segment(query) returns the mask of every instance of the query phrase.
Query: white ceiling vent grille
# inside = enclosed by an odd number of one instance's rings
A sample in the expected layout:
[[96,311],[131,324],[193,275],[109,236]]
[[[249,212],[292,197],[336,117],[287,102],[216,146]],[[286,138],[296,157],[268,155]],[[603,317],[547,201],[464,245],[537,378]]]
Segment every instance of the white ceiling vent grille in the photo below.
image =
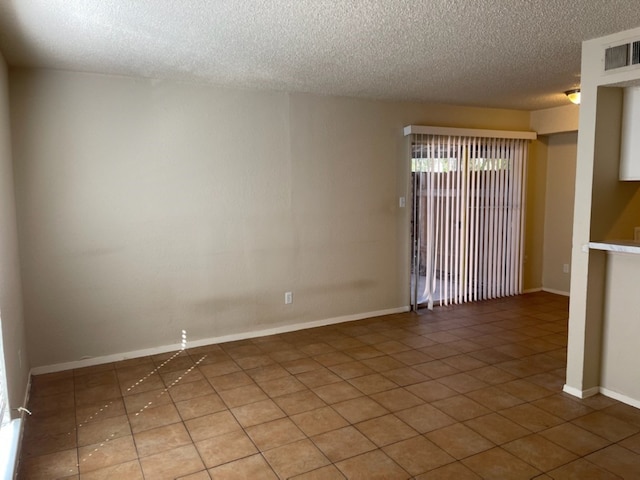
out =
[[629,44],[625,44],[607,48],[605,51],[605,71],[614,69],[624,67],[629,65]]

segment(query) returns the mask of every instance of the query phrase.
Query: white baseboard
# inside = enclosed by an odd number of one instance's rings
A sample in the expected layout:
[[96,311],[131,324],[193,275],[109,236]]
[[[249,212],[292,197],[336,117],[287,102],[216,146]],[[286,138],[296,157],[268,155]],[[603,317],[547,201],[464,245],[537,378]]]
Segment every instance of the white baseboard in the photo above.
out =
[[594,387],[584,390],[578,389],[565,384],[563,388],[564,392],[582,399],[593,396],[599,393],[603,395],[626,404],[640,409],[640,400],[628,396],[603,387]]
[[555,294],[569,297],[570,296],[570,292],[552,289],[543,287],[541,290],[546,292]]
[[628,396],[600,386],[600,391],[603,395],[621,402],[634,407],[640,409],[640,400],[632,398]]
[[[190,341],[188,345],[189,348],[248,339],[272,335],[348,322],[369,318],[407,312],[411,310],[409,306],[337,317],[309,322],[281,326],[267,329],[244,332],[233,334]],[[172,344],[151,348],[90,358],[44,366],[34,367],[30,373],[37,375],[62,371],[141,357],[175,351],[181,348],[181,344]]]
[[577,388],[570,386],[566,384],[562,387],[564,392],[581,399],[587,398],[595,395],[600,392],[600,387],[593,387],[585,390],[581,390]]
[[532,289],[527,289],[523,290],[523,294],[535,293],[539,292],[543,290],[542,288],[530,288]]

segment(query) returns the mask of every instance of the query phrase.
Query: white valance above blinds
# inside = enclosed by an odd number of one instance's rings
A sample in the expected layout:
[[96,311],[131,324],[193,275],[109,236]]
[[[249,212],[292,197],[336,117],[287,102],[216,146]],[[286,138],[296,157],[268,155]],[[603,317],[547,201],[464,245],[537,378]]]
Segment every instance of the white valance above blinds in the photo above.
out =
[[415,134],[449,136],[486,138],[507,139],[512,139],[535,140],[537,137],[537,133],[532,131],[513,131],[493,130],[479,129],[459,128],[447,127],[429,126],[409,125],[404,128],[404,136]]

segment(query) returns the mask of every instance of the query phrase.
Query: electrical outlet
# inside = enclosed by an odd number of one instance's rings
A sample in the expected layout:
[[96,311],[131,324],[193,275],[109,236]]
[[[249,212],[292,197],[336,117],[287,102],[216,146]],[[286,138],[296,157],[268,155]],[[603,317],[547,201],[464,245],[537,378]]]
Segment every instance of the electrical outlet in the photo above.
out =
[[401,208],[405,208],[406,204],[406,198],[404,196],[400,196],[402,197],[399,197],[399,207]]
[[292,292],[285,292],[285,304],[292,304],[293,301]]
[[570,268],[569,264],[563,264],[563,273],[569,273],[570,269]]

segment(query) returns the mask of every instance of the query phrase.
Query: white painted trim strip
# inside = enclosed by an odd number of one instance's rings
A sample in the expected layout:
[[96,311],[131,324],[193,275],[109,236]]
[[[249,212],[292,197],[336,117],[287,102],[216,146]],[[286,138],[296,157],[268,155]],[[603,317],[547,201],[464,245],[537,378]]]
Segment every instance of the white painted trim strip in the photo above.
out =
[[564,392],[581,399],[587,398],[595,395],[601,392],[599,387],[593,387],[585,390],[581,390],[577,388],[570,386],[566,384],[562,387]]
[[[331,325],[387,315],[408,312],[411,308],[407,306],[396,308],[350,315],[303,323],[288,325],[267,329],[240,333],[202,339],[189,342],[188,348],[248,339]],[[124,360],[176,351],[182,348],[180,344],[168,345],[128,352],[109,355],[50,365],[34,367],[31,373],[37,375],[97,365]]]
[[632,398],[628,396],[600,386],[599,390],[603,395],[619,401],[626,404],[634,407],[640,409],[640,400]]
[[459,128],[445,127],[429,126],[409,125],[404,128],[404,136],[412,134],[423,134],[449,136],[483,137],[488,138],[497,138],[518,139],[535,140],[537,137],[537,133],[532,131],[511,131],[493,130],[479,129]]

